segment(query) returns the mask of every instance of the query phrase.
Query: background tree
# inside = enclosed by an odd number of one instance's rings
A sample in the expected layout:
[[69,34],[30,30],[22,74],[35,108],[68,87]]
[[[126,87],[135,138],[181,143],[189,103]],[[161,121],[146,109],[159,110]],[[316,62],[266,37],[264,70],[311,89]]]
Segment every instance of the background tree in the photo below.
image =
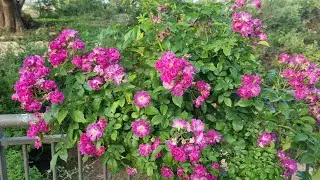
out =
[[21,10],[25,2],[25,0],[0,0],[0,29],[4,29],[5,31],[14,32],[21,32],[24,28],[24,24],[21,17]]

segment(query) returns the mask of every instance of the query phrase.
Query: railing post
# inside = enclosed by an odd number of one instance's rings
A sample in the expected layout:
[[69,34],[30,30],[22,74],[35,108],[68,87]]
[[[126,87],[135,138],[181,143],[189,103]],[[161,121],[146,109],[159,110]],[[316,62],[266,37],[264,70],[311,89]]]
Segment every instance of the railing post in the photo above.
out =
[[103,169],[103,178],[104,180],[108,180],[108,175],[109,175],[106,164],[102,163]]
[[82,165],[82,159],[79,146],[77,148],[78,165],[78,178],[79,180],[83,180],[83,176],[82,171],[83,170]]
[[27,145],[22,145],[23,156],[24,166],[24,172],[25,180],[30,180],[29,171],[29,162],[28,158]]
[[[5,153],[5,149],[2,145],[1,143],[0,145],[0,174],[1,180],[8,180],[7,174],[6,159]],[[4,129],[0,128],[0,140],[3,136],[3,130]]]
[[[52,174],[53,180],[57,180],[57,170],[56,165],[55,165],[52,170]],[[55,153],[55,143],[53,143],[55,142],[51,143],[51,157],[53,157]]]

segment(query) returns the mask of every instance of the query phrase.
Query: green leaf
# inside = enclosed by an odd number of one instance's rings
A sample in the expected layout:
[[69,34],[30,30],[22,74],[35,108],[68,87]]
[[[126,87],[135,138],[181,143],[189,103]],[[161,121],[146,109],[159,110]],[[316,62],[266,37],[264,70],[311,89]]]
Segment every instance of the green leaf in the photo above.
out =
[[50,169],[53,170],[56,165],[56,164],[59,154],[57,154],[57,153],[53,155],[50,162]]
[[284,102],[280,103],[279,108],[279,109],[283,115],[286,115],[284,116],[288,117],[290,113],[290,107],[287,103]]
[[305,134],[299,133],[301,134],[297,134],[294,138],[295,141],[297,142],[306,141],[308,138],[309,137]]
[[222,130],[225,126],[226,124],[223,122],[217,122],[216,125],[216,130]]
[[101,102],[102,100],[102,98],[95,98],[92,103],[92,106],[93,110],[97,112],[98,110],[99,112]]
[[250,100],[240,99],[236,104],[236,106],[244,107],[248,107],[248,106],[252,105],[252,101]]
[[153,120],[151,120],[153,125],[158,125],[159,124],[165,119],[164,116],[159,114],[160,115],[156,115],[151,119]]
[[301,162],[301,163],[308,164],[313,164],[315,160],[316,159],[314,155],[310,153],[305,153],[302,155]]
[[300,118],[302,120],[308,123],[309,124],[314,124],[315,123],[315,119],[313,117],[309,116],[304,116]]
[[117,139],[118,133],[117,131],[112,131],[111,135],[111,139],[115,141]]
[[110,166],[110,168],[112,172],[116,172],[118,168],[118,165],[116,160],[112,158],[110,158],[107,162],[109,168]]
[[161,105],[160,107],[160,111],[162,115],[166,115],[166,114],[168,110],[168,106],[166,105]]
[[75,110],[73,111],[71,116],[74,121],[78,122],[82,122],[83,123],[87,122],[85,118],[84,119],[84,115],[83,112],[82,112],[78,110]]
[[172,99],[173,103],[177,106],[181,108],[182,107],[183,97],[184,96],[173,96]]
[[259,41],[258,44],[268,47],[270,47],[269,43],[266,41]]
[[244,125],[242,121],[240,120],[234,120],[232,123],[233,129],[237,132],[242,130],[243,129],[243,125]]
[[231,144],[237,140],[232,136],[228,134],[227,135],[223,137],[226,137],[224,139],[230,144]]
[[66,149],[61,149],[58,153],[60,158],[64,161],[67,162],[68,157],[68,153]]
[[166,153],[166,155],[164,155],[163,160],[165,164],[171,164],[172,160],[172,156],[171,153]]
[[68,110],[66,109],[60,109],[58,115],[57,120],[59,123],[60,125],[63,120],[64,120],[68,113]]
[[113,129],[120,129],[122,126],[122,124],[118,123],[114,125]]
[[264,102],[260,100],[258,100],[258,99],[254,101],[254,105],[258,111],[262,111],[264,107]]
[[148,115],[154,115],[159,114],[159,113],[158,109],[153,106],[149,106],[145,108],[145,113]]
[[208,114],[206,115],[206,119],[207,119],[212,122],[215,122],[216,121],[216,117],[210,114]]
[[291,142],[286,142],[283,146],[282,150],[284,151],[290,149],[291,147]]
[[224,98],[224,102],[227,106],[231,107],[232,106],[232,102],[230,98]]
[[83,163],[88,162],[86,161],[90,158],[88,157],[90,156],[84,155],[82,159]]
[[152,176],[153,174],[153,168],[152,167],[148,167],[147,170],[147,176]]

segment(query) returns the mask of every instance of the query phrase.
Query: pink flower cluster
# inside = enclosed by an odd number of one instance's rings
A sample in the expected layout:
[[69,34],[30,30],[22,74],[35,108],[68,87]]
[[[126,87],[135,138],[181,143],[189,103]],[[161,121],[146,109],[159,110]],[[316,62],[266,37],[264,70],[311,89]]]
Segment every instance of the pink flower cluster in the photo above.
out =
[[84,133],[80,136],[80,140],[78,144],[82,155],[95,156],[102,156],[105,152],[105,147],[96,145],[94,142],[99,141],[104,134],[105,129],[107,125],[107,123],[105,119],[101,118],[95,123],[89,124],[86,130],[86,133]]
[[137,174],[137,169],[135,168],[130,167],[126,167],[126,171],[129,176],[133,176],[133,175]]
[[139,107],[140,108],[146,107],[150,104],[151,100],[151,98],[148,92],[146,91],[140,91],[136,93],[135,93],[134,97],[134,101],[135,105]]
[[[185,172],[183,168],[179,167],[177,170],[177,174],[180,179],[199,179],[203,178],[210,179],[216,179],[216,177],[207,172],[206,168],[201,164],[199,162],[202,150],[209,145],[213,145],[221,141],[221,135],[219,132],[212,130],[205,132],[205,124],[200,120],[196,119],[192,119],[190,123],[182,119],[177,119],[173,121],[172,127],[179,130],[185,130],[185,133],[192,132],[194,136],[189,139],[184,139],[183,135],[176,137],[172,138],[171,140],[167,140],[166,143],[174,160],[180,163],[188,162],[192,163],[194,168],[193,170],[193,174],[189,175]],[[161,171],[163,178],[172,178],[174,175],[173,171],[167,167],[163,167]],[[214,163],[213,166],[214,170],[219,168],[219,164]]]
[[204,81],[199,81],[195,83],[194,83],[197,89],[200,93],[200,96],[196,98],[193,102],[198,109],[205,101],[210,95],[211,86],[207,83]]
[[58,104],[63,102],[64,98],[63,93],[57,90],[58,87],[54,80],[46,79],[50,72],[49,68],[45,66],[45,61],[41,56],[36,55],[34,56],[30,56],[25,59],[23,63],[23,67],[19,70],[19,79],[14,86],[15,94],[12,95],[12,99],[20,102],[23,109],[30,112],[35,111],[35,112],[40,111],[43,103],[47,100],[54,104]]
[[251,14],[247,12],[235,12],[232,17],[233,19],[233,23],[232,21],[233,29],[231,29],[235,32],[241,33],[242,36],[245,37],[259,38],[262,42],[263,41],[267,40],[267,36],[263,31],[262,23],[260,19],[253,19]]
[[[193,174],[189,176],[186,172],[184,168],[180,167],[177,168],[177,176],[180,178],[178,179],[187,180],[203,180],[201,179],[208,180],[217,180],[217,177],[209,173],[205,167],[201,164],[195,164],[193,168]],[[161,174],[163,178],[169,179],[174,177],[174,173],[169,167],[163,166],[161,169]]]
[[84,50],[85,48],[85,43],[82,41],[78,39],[78,32],[74,30],[70,29],[66,29],[61,32],[61,34],[56,37],[55,40],[50,43],[49,48],[49,61],[52,65],[53,67],[57,67],[64,63],[67,60],[68,56],[68,49],[72,49],[75,51],[80,50]]
[[292,57],[287,54],[281,54],[280,53],[278,63],[287,67],[280,75],[285,78],[288,82],[290,86],[294,91],[293,95],[294,95],[297,100],[305,100],[309,104],[310,114],[316,118],[320,124],[320,93],[319,89],[317,89],[316,85],[319,81],[320,72],[320,68],[315,64],[308,60],[305,56],[297,54],[293,55]]
[[160,78],[161,78],[163,85],[165,88],[170,90],[172,95],[177,96],[182,96],[189,87],[191,87],[194,77],[196,70],[196,68],[188,61],[184,59],[177,58],[175,54],[170,51],[168,51],[163,53],[160,59],[155,63],[155,67],[161,74]]
[[124,76],[126,75],[124,71],[124,69],[119,63],[120,57],[121,57],[119,52],[117,49],[113,48],[105,49],[107,48],[94,48],[92,52],[85,54],[81,56],[75,56],[72,61],[72,65],[73,64],[78,68],[79,68],[87,73],[90,72],[94,72],[98,75],[97,76],[91,80],[89,80],[89,86],[94,90],[99,90],[101,85],[103,85],[105,80],[106,82],[111,81],[117,86],[119,86],[123,80]]
[[145,136],[149,135],[150,131],[150,126],[148,122],[148,121],[141,119],[134,121],[131,125],[133,134],[136,135],[136,136],[141,138]]
[[36,121],[29,121],[29,127],[27,131],[27,136],[30,138],[36,137],[36,139],[34,145],[35,148],[38,149],[43,146],[42,145],[41,140],[39,136],[39,133],[45,133],[50,131],[50,127],[41,116],[43,115],[39,113],[34,113],[35,118],[36,116]]
[[274,141],[272,142],[276,141],[276,137],[275,134],[271,133],[263,132],[260,135],[260,136],[257,141],[258,146],[263,147],[269,146],[272,141]]
[[[237,3],[233,5],[232,8],[234,10],[237,8],[245,6],[247,4],[247,0],[236,0],[235,3]],[[259,9],[260,7],[261,9],[261,0],[252,0],[252,2],[251,2],[255,7]]]
[[168,10],[165,6],[161,5],[157,7],[157,11],[162,12],[163,12],[167,13],[168,11]]
[[284,173],[283,174],[287,177],[297,172],[297,165],[296,161],[286,156],[286,154],[282,151],[278,151],[277,155],[281,162],[280,166],[284,169]]
[[[200,158],[200,154],[203,149],[209,145],[214,145],[219,142],[221,141],[221,134],[218,132],[213,130],[209,130],[206,132],[204,132],[205,124],[200,120],[196,119],[192,119],[190,124],[189,123],[182,119],[176,119],[175,121],[174,119],[172,126],[173,128],[177,128],[178,130],[183,129],[184,129],[188,132],[192,132],[195,136],[187,140],[182,137],[179,139],[176,137],[172,139],[167,141],[167,144],[171,152],[171,154],[176,161],[181,162],[185,162],[189,159],[190,163],[196,163],[198,162]],[[179,147],[178,145],[178,141],[181,141],[181,146]]]
[[[156,138],[152,145],[148,144],[140,144],[139,147],[138,152],[139,150],[140,155],[144,157],[148,157],[152,152],[156,150],[159,145],[161,145],[161,140],[158,138]],[[154,157],[156,158],[160,158],[162,156],[162,152],[160,152]]]
[[261,78],[258,76],[247,74],[246,74],[242,76],[242,83],[241,87],[237,90],[237,94],[242,98],[244,99],[248,99],[251,97],[255,97],[259,96],[261,90],[260,86],[261,82]]

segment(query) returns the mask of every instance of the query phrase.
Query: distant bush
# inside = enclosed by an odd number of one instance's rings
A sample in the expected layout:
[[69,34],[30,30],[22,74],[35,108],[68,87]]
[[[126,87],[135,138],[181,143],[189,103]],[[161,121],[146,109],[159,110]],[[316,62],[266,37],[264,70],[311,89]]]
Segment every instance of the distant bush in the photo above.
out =
[[269,42],[271,46],[265,53],[266,60],[265,58],[266,63],[270,63],[275,57],[278,52],[283,52],[300,53],[308,55],[311,60],[319,62],[320,54],[319,52],[320,48],[320,28],[316,28],[320,25],[320,13],[319,15],[320,7],[320,1],[316,0],[305,1],[297,0],[265,0],[262,10],[260,15],[267,29],[267,33],[269,37]]
[[[8,168],[7,166],[8,172],[8,176],[9,180],[20,180],[24,179],[24,168],[22,163],[20,162],[23,162],[22,154],[21,151],[14,150],[10,150],[8,151],[7,152],[7,160]],[[48,179],[44,177],[39,171],[36,167],[31,167],[29,173],[30,171],[30,179],[35,180],[45,180]]]

